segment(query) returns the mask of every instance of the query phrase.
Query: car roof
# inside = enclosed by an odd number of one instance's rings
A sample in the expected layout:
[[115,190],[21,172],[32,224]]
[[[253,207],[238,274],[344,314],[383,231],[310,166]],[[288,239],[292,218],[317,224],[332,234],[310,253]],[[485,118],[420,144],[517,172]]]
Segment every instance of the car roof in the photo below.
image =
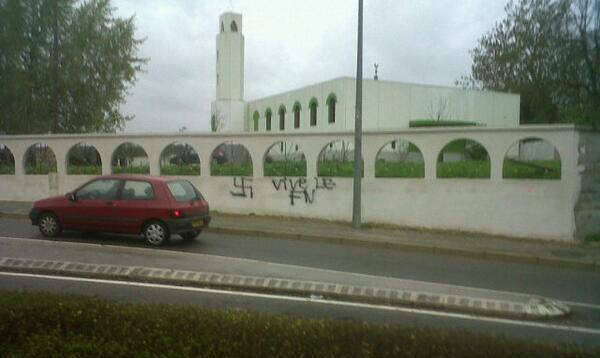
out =
[[163,177],[147,175],[135,174],[115,174],[111,175],[98,176],[97,178],[108,179],[119,179],[126,180],[124,179],[137,180],[142,180],[155,183],[160,182],[169,182],[175,180],[180,180],[180,178],[174,177]]

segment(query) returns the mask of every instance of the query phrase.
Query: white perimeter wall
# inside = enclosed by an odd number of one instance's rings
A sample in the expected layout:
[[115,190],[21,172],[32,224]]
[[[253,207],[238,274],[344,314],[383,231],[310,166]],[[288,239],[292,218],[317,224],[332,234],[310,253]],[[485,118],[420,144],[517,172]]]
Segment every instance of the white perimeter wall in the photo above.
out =
[[[577,166],[579,133],[573,126],[527,126],[516,128],[417,129],[390,132],[374,131],[365,133],[363,139],[365,166],[363,185],[363,221],[421,228],[461,230],[518,237],[563,240],[574,240],[575,232],[574,208],[580,192],[580,174]],[[79,142],[92,145],[100,152],[104,174],[111,173],[111,158],[114,150],[123,142],[140,144],[148,152],[151,175],[160,175],[159,160],[162,150],[171,143],[180,142],[192,145],[200,156],[202,175],[190,178],[206,196],[213,210],[229,213],[288,216],[351,221],[352,180],[348,178],[316,178],[318,153],[329,143],[338,140],[354,141],[352,132],[316,134],[309,133],[289,134],[160,134],[90,135],[0,136],[0,144],[6,145],[15,157],[16,175],[0,175],[0,200],[31,201],[55,194],[65,194],[92,177],[66,175],[66,161],[68,150]],[[530,180],[502,179],[502,166],[504,157],[510,147],[519,140],[532,137],[545,139],[556,147],[562,160],[562,180]],[[441,149],[450,141],[463,138],[476,140],[487,148],[491,162],[491,179],[436,179],[436,159]],[[411,141],[421,149],[425,162],[425,179],[375,178],[374,167],[377,153],[386,143],[399,138]],[[269,148],[282,140],[298,145],[307,157],[307,178],[270,178],[263,176],[263,159]],[[227,140],[244,145],[252,155],[254,175],[246,178],[210,176],[210,156],[215,147]],[[35,143],[43,143],[50,146],[57,158],[58,174],[40,176],[24,174],[23,157],[26,150]],[[281,181],[286,179],[287,188]]]

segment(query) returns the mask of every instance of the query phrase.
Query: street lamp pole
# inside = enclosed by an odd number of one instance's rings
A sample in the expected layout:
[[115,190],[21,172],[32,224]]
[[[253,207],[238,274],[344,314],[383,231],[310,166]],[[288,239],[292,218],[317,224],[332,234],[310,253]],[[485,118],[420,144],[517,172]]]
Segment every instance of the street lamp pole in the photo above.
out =
[[353,211],[352,224],[355,229],[361,227],[361,184],[363,168],[362,155],[362,101],[363,53],[363,0],[359,0],[358,15],[358,34],[357,57],[356,97],[355,120],[354,166],[353,189]]

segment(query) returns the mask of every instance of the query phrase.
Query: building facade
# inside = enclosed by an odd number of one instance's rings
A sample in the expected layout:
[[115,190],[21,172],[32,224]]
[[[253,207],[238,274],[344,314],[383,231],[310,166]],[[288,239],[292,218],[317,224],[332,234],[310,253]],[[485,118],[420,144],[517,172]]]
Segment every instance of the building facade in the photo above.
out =
[[[244,101],[244,38],[242,32],[242,14],[226,13],[220,17],[219,33],[217,37],[217,53],[216,100],[212,105],[211,120],[213,131],[238,132],[321,132],[353,130],[355,117],[356,79],[349,77],[339,78],[263,98],[250,101]],[[363,85],[363,128],[367,130],[394,130],[408,128],[411,120],[451,120],[475,122],[479,125],[494,127],[513,127],[519,125],[520,96],[515,94],[462,89],[455,87],[448,87],[375,80],[364,80]]]

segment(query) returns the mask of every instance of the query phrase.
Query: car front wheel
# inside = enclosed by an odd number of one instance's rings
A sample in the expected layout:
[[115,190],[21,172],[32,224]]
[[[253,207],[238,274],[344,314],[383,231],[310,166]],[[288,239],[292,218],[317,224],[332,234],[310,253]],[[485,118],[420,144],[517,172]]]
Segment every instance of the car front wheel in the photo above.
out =
[[52,213],[48,212],[42,214],[39,219],[38,228],[41,234],[46,237],[56,237],[61,233],[62,229],[57,217]]
[[151,221],[144,226],[143,234],[148,244],[155,246],[161,246],[169,241],[170,235],[168,229],[165,224],[158,221]]

